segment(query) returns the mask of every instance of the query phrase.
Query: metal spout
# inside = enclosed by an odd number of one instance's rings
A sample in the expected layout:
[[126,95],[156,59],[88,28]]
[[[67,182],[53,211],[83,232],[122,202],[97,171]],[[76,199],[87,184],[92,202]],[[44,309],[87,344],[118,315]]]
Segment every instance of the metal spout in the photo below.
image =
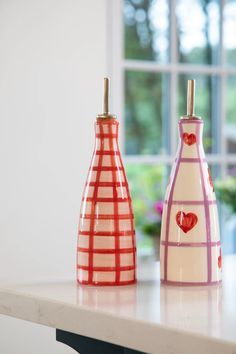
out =
[[194,116],[195,116],[195,80],[188,80],[187,93],[187,116],[191,117]]
[[201,119],[201,117],[195,115],[195,80],[191,80],[193,79],[187,81],[187,114],[182,117],[184,119]]
[[97,118],[116,118],[116,116],[112,114],[110,114],[109,109],[109,79],[108,77],[104,77],[104,88],[103,105],[103,113],[98,115]]
[[104,115],[109,114],[109,78],[105,77],[104,80],[104,96],[103,113]]

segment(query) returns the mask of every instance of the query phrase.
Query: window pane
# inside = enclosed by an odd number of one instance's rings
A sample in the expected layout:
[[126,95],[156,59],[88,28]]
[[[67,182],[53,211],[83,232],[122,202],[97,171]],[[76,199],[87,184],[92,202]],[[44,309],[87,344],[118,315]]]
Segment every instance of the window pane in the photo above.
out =
[[168,150],[169,140],[167,133],[168,127],[168,75],[161,73],[155,73],[135,71],[127,71],[125,75],[125,150],[126,154],[157,154],[164,153]]
[[236,177],[236,161],[235,164],[229,164],[227,167],[227,175],[230,176]]
[[236,104],[235,100],[236,96],[236,76],[232,76],[227,78],[226,99],[226,123],[224,128],[224,132],[226,141],[227,151],[229,153],[236,153]]
[[223,34],[224,42],[224,46],[226,54],[226,61],[227,63],[232,65],[236,65],[236,12],[236,1],[234,0],[229,0],[225,1],[224,13]]
[[231,253],[236,253],[236,240],[235,236],[236,232],[236,175],[236,164],[231,164],[227,166],[227,176],[223,178],[218,178],[215,184],[215,188],[217,196],[219,202],[220,219],[221,223],[221,239],[223,244],[223,248],[224,254]]
[[219,178],[220,178],[221,172],[221,168],[219,164],[212,163],[208,163],[208,165],[210,172],[213,182]]
[[131,192],[134,212],[135,216],[135,221],[136,231],[139,249],[149,248],[149,249],[153,247],[153,238],[160,236],[158,231],[160,227],[161,217],[161,209],[167,183],[169,176],[169,166],[158,164],[132,163],[126,162],[125,164],[127,176]]
[[125,58],[128,59],[151,60],[155,60],[162,63],[168,61],[169,43],[168,44],[169,30],[169,17],[168,0],[124,0],[124,13],[125,35]]
[[209,0],[181,0],[177,1],[176,14],[177,18],[178,40],[179,47],[178,49],[179,61],[183,63],[210,64],[217,63],[218,59],[219,27],[219,1]]
[[[215,152],[218,150],[219,139],[213,139],[213,136],[217,136],[218,122],[218,116],[219,112],[217,103],[218,99],[219,86],[218,85],[218,78],[215,76],[210,76],[198,74],[196,75],[191,75],[191,79],[195,79],[196,81],[195,115],[202,117],[204,121],[204,128],[203,139],[204,149],[206,153]],[[180,74],[179,79],[178,102],[179,116],[182,116],[186,114],[186,102],[187,84],[187,80],[190,78],[188,74]],[[214,117],[214,126],[212,123]]]

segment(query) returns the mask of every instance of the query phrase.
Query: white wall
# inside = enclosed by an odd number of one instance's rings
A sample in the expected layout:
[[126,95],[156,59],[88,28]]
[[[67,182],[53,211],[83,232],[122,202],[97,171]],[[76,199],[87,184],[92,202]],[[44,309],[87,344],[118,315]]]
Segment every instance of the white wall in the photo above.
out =
[[[77,227],[81,194],[93,148],[93,123],[95,116],[101,110],[102,96],[102,77],[107,74],[107,0],[0,0],[0,281],[19,282],[44,278],[56,278],[75,277],[75,254]],[[75,351],[55,342],[55,330],[0,316],[0,354],[14,354],[71,353]]]

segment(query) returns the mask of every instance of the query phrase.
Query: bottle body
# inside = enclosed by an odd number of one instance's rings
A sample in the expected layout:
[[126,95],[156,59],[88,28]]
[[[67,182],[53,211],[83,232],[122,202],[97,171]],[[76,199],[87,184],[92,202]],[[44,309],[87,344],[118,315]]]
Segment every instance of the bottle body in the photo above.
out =
[[80,219],[78,236],[77,259],[77,279],[79,283],[95,285],[122,285],[131,284],[136,281],[136,248],[134,224],[134,219],[130,195],[126,176],[120,154],[117,140],[118,136],[118,123],[115,118],[101,119],[96,120],[95,127],[96,139],[94,151],[85,187],[82,201]]
[[218,215],[215,195],[213,185],[203,149],[202,140],[203,121],[199,119],[181,119],[179,122],[179,136],[180,140],[176,157],[166,192],[162,221],[161,240],[161,279],[162,283],[178,285],[207,285],[216,284],[221,282],[221,265],[222,265]]

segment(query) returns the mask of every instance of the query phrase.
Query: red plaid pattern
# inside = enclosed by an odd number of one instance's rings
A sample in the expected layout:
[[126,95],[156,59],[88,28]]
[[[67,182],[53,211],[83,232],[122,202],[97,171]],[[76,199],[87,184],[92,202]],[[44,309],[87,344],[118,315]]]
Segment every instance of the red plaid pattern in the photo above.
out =
[[77,261],[77,278],[79,283],[97,285],[122,285],[134,283],[136,280],[136,249],[134,223],[134,218],[128,184],[120,154],[117,140],[118,136],[118,122],[114,118],[104,119],[97,119],[95,126],[96,136],[96,141],[95,148],[83,196],[81,210],[78,238]]

